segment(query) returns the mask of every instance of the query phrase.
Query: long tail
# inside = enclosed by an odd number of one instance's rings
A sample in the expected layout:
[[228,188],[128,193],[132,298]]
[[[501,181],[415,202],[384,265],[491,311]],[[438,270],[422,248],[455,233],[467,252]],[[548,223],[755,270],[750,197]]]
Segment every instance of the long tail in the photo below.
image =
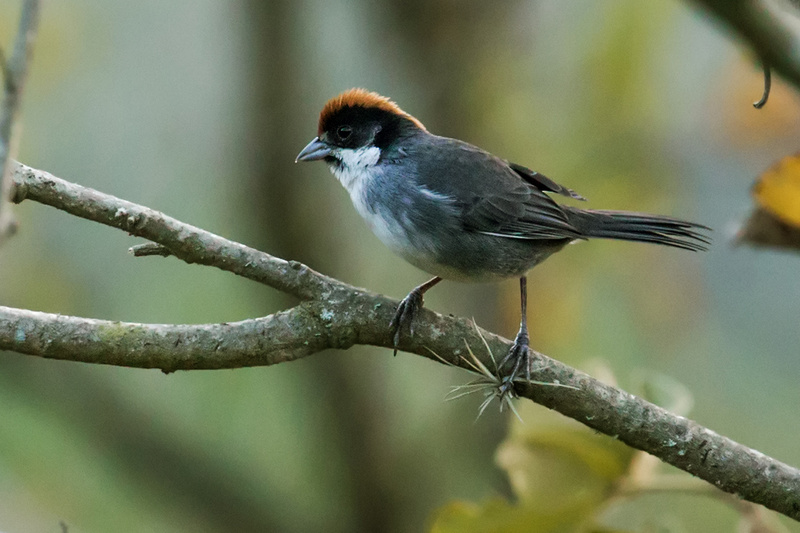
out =
[[654,243],[694,251],[706,250],[711,240],[700,231],[711,231],[706,226],[665,216],[623,211],[583,210],[569,207],[565,209],[568,215],[569,222],[588,238],[603,238]]

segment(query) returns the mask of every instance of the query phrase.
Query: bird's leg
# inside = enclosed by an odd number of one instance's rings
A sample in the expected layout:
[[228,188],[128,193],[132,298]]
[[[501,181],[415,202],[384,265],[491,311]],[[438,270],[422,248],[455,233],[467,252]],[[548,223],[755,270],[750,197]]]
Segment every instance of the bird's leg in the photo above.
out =
[[423,306],[423,296],[425,292],[440,282],[443,279],[437,276],[412,290],[399,304],[396,313],[389,326],[393,334],[394,355],[396,355],[400,339],[401,331],[407,329],[412,336],[413,334],[413,320],[416,314]]
[[503,378],[503,382],[509,384],[513,389],[513,383],[519,373],[521,365],[525,364],[525,374],[528,381],[530,381],[530,356],[529,337],[527,323],[527,281],[525,276],[520,277],[521,317],[520,328],[513,345],[506,356],[500,363],[498,367],[498,373],[509,362],[513,362],[513,367],[511,371],[507,376]]

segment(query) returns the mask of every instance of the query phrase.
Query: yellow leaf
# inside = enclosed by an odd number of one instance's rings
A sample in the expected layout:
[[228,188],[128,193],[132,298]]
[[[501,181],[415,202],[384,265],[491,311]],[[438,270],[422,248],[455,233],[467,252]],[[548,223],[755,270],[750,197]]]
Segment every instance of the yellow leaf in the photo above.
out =
[[783,158],[780,162],[763,173],[753,187],[753,195],[760,206],[786,223],[796,227],[800,227],[800,154]]

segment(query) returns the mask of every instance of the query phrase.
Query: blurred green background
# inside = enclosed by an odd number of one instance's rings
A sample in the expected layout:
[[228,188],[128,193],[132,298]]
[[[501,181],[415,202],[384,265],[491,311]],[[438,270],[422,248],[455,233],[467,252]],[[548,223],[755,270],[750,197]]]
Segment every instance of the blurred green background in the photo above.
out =
[[[20,161],[72,181],[163,211],[173,217],[398,299],[427,276],[392,255],[369,231],[324,165],[293,165],[294,156],[315,134],[317,115],[327,98],[360,85],[390,96],[435,133],[461,138],[552,177],[590,199],[588,207],[648,211],[683,217],[714,227],[714,246],[703,255],[628,243],[596,242],[574,245],[533,271],[529,277],[531,338],[538,349],[575,366],[602,359],[627,388],[645,371],[665,373],[686,385],[696,397],[695,420],[790,464],[799,464],[800,257],[733,247],[728,242],[750,207],[749,188],[757,173],[798,148],[799,97],[778,79],[765,110],[751,108],[763,89],[759,65],[702,14],[675,0],[400,1],[396,2],[298,0],[90,2],[45,2],[24,104]],[[512,493],[493,456],[508,428],[508,416],[491,409],[474,423],[479,398],[443,402],[449,387],[466,381],[468,375],[415,356],[361,346],[270,368],[164,373],[43,360],[9,353],[0,356],[0,531],[57,532],[63,519],[72,532],[141,531],[422,531],[436,509],[455,499],[479,501]],[[28,201],[16,208],[20,233],[0,249],[0,305],[114,320],[177,323],[230,321],[265,315],[293,304],[278,292],[219,271],[162,258],[135,259],[125,251],[139,240]],[[427,306],[444,313],[472,316],[484,327],[512,337],[518,326],[517,282],[488,285],[441,284],[425,298]],[[736,513],[714,502],[688,498],[675,531],[699,531],[697,523],[711,516],[721,532],[733,530]],[[17,29],[19,1],[0,0],[0,43],[7,51]],[[631,526],[671,512],[673,504],[633,510]]]

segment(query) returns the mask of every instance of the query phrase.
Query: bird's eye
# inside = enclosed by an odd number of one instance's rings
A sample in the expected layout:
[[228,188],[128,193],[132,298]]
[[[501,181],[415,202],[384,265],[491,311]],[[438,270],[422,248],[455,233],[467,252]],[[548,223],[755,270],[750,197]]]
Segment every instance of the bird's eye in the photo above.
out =
[[352,133],[352,127],[345,125],[337,128],[336,132],[338,137],[343,140],[347,139]]

